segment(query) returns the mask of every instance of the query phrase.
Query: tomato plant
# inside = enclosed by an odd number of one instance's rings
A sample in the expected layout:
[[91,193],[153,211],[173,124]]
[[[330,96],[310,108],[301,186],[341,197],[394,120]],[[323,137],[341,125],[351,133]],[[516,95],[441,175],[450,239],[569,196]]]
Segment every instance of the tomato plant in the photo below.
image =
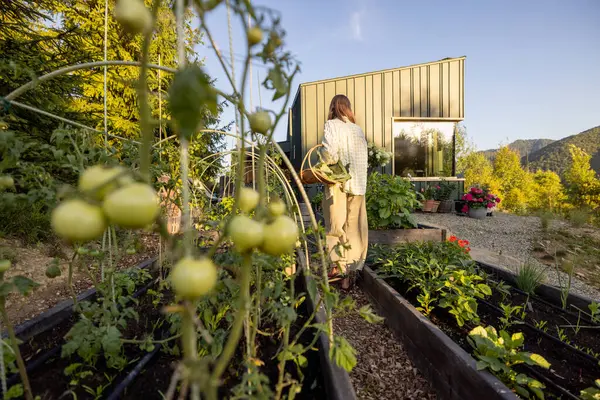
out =
[[[250,1],[235,1],[225,4],[242,23],[249,51],[242,75],[247,79],[248,65],[261,59],[268,70],[263,86],[273,92],[273,100],[284,99],[282,109],[253,111],[244,104],[246,83],[240,84],[225,70],[230,87],[218,88],[200,64],[185,59],[185,46],[176,63],[177,70],[161,65],[162,71],[174,73],[167,89],[168,105],[161,127],[169,136],[157,139],[153,111],[148,90],[151,45],[163,14],[156,19],[143,0],[118,0],[113,10],[114,18],[127,33],[138,35],[140,63],[135,102],[139,109],[140,144],[106,134],[105,148],[97,154],[98,141],[83,142],[76,133],[63,131],[56,136],[65,148],[53,149],[69,177],[44,188],[41,184],[39,197],[48,196],[52,212],[50,224],[55,234],[75,246],[66,274],[68,287],[79,318],[68,333],[62,351],[64,358],[78,356],[86,363],[72,363],[65,372],[76,387],[85,386],[85,393],[100,396],[112,379],[87,388],[89,377],[96,374],[102,358],[109,370],[122,371],[129,363],[127,345],[136,344],[145,352],[160,344],[171,354],[181,357],[172,379],[182,398],[216,400],[221,382],[235,380],[233,395],[280,399],[294,396],[303,389],[303,369],[309,367],[307,354],[322,331],[330,338],[330,358],[348,371],[357,363],[354,351],[345,339],[333,334],[332,311],[354,309],[351,299],[343,299],[329,285],[323,237],[314,223],[315,251],[321,255],[321,268],[298,269],[294,252],[300,245],[308,246],[307,232],[300,232],[296,193],[288,181],[293,171],[284,171],[284,155],[274,144],[274,130],[285,114],[293,79],[300,68],[283,44],[285,33],[276,14],[265,8],[255,8]],[[154,307],[164,306],[164,316],[153,322],[161,329],[150,329],[141,337],[125,337],[141,315],[132,292],[150,276],[132,277],[117,270],[123,257],[136,255],[139,249],[119,235],[138,235],[143,227],[160,236],[160,265],[147,292]],[[216,199],[212,195],[225,154],[220,154],[218,146],[206,145],[229,128],[213,129],[223,100],[232,105],[239,115],[239,146],[233,154],[229,176],[234,196]],[[212,41],[206,18],[221,0],[184,2],[183,18],[198,17],[199,29]],[[78,302],[73,277],[73,270],[81,270],[97,290],[96,302]],[[326,313],[326,323],[319,323],[303,309],[307,295],[315,298],[320,291]],[[29,164],[30,172],[14,176],[17,190],[50,173]],[[198,249],[194,221],[216,235],[210,247]],[[254,145],[250,154],[257,166],[253,188],[246,187],[247,143]],[[169,232],[167,219],[174,208],[181,210],[181,232]],[[6,286],[28,293],[34,283],[13,278]],[[311,282],[305,293],[297,291],[296,278],[307,273]],[[53,279],[63,273],[60,264],[52,262],[46,269],[46,276]],[[266,356],[264,339],[281,341],[281,345]],[[23,378],[25,398],[33,399],[30,384]],[[275,378],[267,378],[266,363],[279,372]],[[373,319],[367,309],[360,314]],[[232,376],[231,371],[243,371],[240,376]],[[8,180],[1,185],[9,189]]]

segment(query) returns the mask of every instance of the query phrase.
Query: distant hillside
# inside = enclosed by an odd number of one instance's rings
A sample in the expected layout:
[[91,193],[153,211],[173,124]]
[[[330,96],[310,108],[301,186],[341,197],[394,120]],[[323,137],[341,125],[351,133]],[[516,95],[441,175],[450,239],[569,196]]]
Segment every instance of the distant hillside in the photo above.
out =
[[[518,151],[521,157],[526,158],[528,154],[538,151],[548,145],[555,141],[551,139],[527,139],[525,140],[517,140],[509,144],[508,147],[514,150]],[[497,149],[491,149],[480,152],[492,161],[494,160],[496,155]]]
[[[600,126],[584,131],[578,134],[567,137],[549,144],[536,151],[529,154],[528,163],[530,170],[534,171],[538,169],[551,170],[556,172],[562,175],[569,163],[570,158],[569,145],[573,144],[581,148],[592,155],[591,166],[598,173],[600,173]],[[524,156],[521,163],[527,164],[527,160]]]

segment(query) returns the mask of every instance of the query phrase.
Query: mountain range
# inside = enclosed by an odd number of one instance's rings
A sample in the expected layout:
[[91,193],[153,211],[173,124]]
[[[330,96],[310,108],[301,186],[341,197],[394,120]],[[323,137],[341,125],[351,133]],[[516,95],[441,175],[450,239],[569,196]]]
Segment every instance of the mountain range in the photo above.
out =
[[[570,159],[569,146],[573,144],[585,150],[588,154],[592,155],[591,164],[592,168],[598,173],[600,173],[600,125],[574,135],[569,136],[559,140],[543,139],[536,139],[518,140],[509,144],[509,148],[517,150],[522,158],[521,163],[532,171],[540,169],[545,170],[551,170],[562,175],[569,164]],[[497,149],[483,151],[481,152],[493,162]]]

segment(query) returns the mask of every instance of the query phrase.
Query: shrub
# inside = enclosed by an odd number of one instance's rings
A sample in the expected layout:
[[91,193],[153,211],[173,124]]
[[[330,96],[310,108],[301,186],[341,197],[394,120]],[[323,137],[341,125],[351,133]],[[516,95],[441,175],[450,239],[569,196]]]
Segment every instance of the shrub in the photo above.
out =
[[419,199],[423,197],[415,191],[412,183],[408,180],[395,176],[373,172],[368,179],[366,198],[366,205],[369,224],[369,228],[374,229],[405,228],[416,228],[417,224],[411,214],[414,209],[421,206]]

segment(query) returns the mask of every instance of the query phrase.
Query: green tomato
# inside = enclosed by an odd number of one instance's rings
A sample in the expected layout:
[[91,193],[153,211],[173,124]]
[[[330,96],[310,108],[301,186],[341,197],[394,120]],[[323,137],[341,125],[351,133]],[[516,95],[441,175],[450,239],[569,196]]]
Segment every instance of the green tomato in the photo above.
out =
[[243,213],[249,213],[255,209],[259,203],[260,197],[259,193],[252,189],[244,187],[242,187],[240,192],[239,203],[239,208]]
[[238,215],[233,217],[228,227],[228,234],[237,250],[241,253],[246,252],[260,246],[263,241],[264,232],[262,223],[255,221],[244,215]]
[[278,199],[269,203],[268,208],[269,214],[274,217],[277,217],[284,214],[286,211],[286,206],[284,202]]
[[100,207],[90,204],[80,199],[71,199],[63,202],[54,209],[51,216],[51,224],[53,229],[58,236],[71,242],[85,242],[97,239],[101,237],[107,225],[104,215]]
[[126,254],[131,255],[137,254],[136,253],[136,249],[134,248],[129,248],[126,250]]
[[0,189],[10,189],[14,187],[14,181],[12,177],[13,176],[5,175],[4,176],[0,176]]
[[264,226],[264,240],[261,249],[264,253],[276,256],[289,253],[293,251],[299,238],[299,231],[296,222],[291,218],[284,215],[280,215],[271,223]]
[[170,275],[170,280],[174,290],[177,295],[185,299],[193,300],[207,294],[216,284],[218,275],[218,271],[214,263],[209,258],[202,258],[197,260],[189,257],[185,257],[175,264]]
[[106,215],[111,222],[125,228],[135,229],[147,227],[158,217],[160,210],[159,199],[154,189],[149,185],[142,183],[132,183],[109,194],[105,199],[103,203],[103,209]]
[[268,132],[272,125],[271,118],[268,112],[264,111],[259,111],[252,114],[248,117],[250,125],[251,130],[257,133],[264,134]]
[[[78,187],[81,192],[85,194],[93,194],[93,197],[98,200],[102,200],[107,195],[116,189],[118,183],[125,184],[130,178],[122,175],[125,170],[121,167],[107,167],[100,165],[95,165],[83,171],[78,180]],[[117,179],[120,174],[122,176]],[[97,189],[102,185],[101,189]]]
[[52,279],[61,275],[61,270],[57,265],[53,264],[54,265],[51,265],[46,269],[45,274],[48,278]]
[[254,46],[260,43],[263,39],[263,33],[260,27],[256,26],[254,26],[248,30],[247,37],[249,46]]
[[114,10],[114,17],[123,27],[127,31],[134,34],[143,33],[148,33],[152,28],[152,15],[150,10],[145,5],[143,0],[117,0]]
[[84,247],[79,247],[77,250],[77,254],[80,255],[85,255],[89,254],[89,249],[88,249]]
[[2,259],[4,260],[0,260],[0,273],[3,273],[9,270],[11,266],[11,261],[6,259]]

